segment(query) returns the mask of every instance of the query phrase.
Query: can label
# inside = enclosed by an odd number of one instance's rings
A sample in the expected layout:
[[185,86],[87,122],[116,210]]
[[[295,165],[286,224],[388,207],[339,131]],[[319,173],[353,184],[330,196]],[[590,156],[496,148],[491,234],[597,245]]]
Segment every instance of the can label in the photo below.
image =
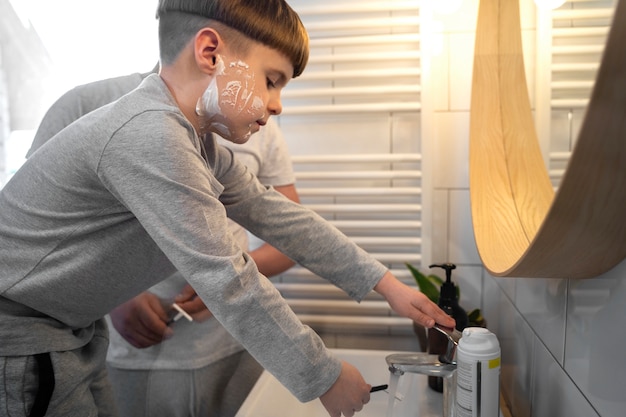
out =
[[493,416],[495,417],[499,415],[499,395],[500,357],[483,361],[466,361],[459,359],[457,365],[456,415],[459,417],[480,417]]
[[473,398],[474,384],[472,380],[472,376],[474,372],[472,362],[459,362],[457,364],[457,389],[456,393],[457,411],[457,416],[462,417],[472,417],[472,411],[473,407],[472,402]]
[[499,411],[500,348],[496,335],[484,328],[470,327],[463,330],[463,335],[459,341],[457,352],[457,363],[456,416],[461,417],[499,417]]

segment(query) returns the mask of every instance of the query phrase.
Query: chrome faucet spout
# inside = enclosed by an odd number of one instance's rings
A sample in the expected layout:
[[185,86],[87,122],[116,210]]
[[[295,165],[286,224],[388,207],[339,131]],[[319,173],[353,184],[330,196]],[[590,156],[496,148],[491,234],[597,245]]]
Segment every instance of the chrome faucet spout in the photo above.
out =
[[462,336],[462,333],[455,329],[451,329],[442,327],[437,324],[432,328],[438,331],[444,335],[445,335],[448,340],[446,352],[442,353],[439,358],[441,362],[452,364],[456,364],[456,350],[458,346],[459,341]]
[[452,364],[441,362],[438,355],[422,353],[400,353],[387,355],[386,359],[390,372],[396,375],[402,375],[405,373],[411,373],[443,377],[450,375],[456,368],[456,364]]
[[444,381],[443,394],[443,407],[444,417],[455,417],[454,405],[456,400],[456,371],[457,367],[456,360],[456,351],[459,340],[462,335],[458,330],[445,328],[435,325],[434,329],[444,334],[448,340],[446,352],[440,355],[424,353],[398,353],[389,355],[385,358],[390,372],[394,375],[400,376],[406,373],[412,373],[433,376],[443,377]]

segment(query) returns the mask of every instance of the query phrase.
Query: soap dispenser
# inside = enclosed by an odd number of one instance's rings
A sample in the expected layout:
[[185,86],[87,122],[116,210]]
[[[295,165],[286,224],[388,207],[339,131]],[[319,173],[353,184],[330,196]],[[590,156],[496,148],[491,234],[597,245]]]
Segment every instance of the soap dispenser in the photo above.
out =
[[[441,286],[440,291],[440,295],[438,304],[440,308],[455,319],[456,323],[456,329],[462,331],[468,326],[468,316],[465,310],[459,306],[457,288],[453,282],[451,277],[453,269],[456,269],[456,265],[449,263],[444,264],[434,264],[429,266],[430,269],[436,267],[445,269],[446,275],[446,280]],[[428,354],[441,354],[445,353],[447,345],[447,339],[442,333],[431,328],[428,332]],[[429,376],[428,381],[429,386],[434,390],[439,392],[443,392],[443,377]]]

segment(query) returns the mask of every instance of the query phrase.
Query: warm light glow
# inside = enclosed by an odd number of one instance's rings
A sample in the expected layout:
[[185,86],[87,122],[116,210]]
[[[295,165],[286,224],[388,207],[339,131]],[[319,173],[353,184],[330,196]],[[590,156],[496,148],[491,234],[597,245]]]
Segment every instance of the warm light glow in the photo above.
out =
[[555,9],[560,7],[567,1],[565,0],[534,0],[537,7],[544,9]]
[[462,0],[439,0],[433,3],[433,10],[437,13],[446,15],[451,14],[459,10],[461,6]]
[[96,2],[80,0],[64,0],[60,2],[45,0],[10,0],[25,27],[32,27],[39,37],[49,56],[52,64],[51,75],[53,80],[46,83],[46,91],[41,93],[56,98],[69,89],[77,85],[112,77],[150,70],[158,60],[157,21],[154,14],[156,0],[109,0],[105,2]]

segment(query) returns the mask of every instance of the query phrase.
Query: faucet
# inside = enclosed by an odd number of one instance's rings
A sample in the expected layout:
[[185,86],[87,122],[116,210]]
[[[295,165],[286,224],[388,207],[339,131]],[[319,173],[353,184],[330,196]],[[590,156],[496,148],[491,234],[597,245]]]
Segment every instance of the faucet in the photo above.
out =
[[448,341],[446,351],[440,355],[423,353],[400,353],[388,355],[386,359],[390,372],[394,375],[402,375],[406,372],[411,373],[443,377],[444,381],[443,400],[443,411],[444,417],[454,417],[454,409],[456,385],[456,350],[458,342],[462,335],[458,330],[445,328],[435,324],[433,328],[444,334]]

